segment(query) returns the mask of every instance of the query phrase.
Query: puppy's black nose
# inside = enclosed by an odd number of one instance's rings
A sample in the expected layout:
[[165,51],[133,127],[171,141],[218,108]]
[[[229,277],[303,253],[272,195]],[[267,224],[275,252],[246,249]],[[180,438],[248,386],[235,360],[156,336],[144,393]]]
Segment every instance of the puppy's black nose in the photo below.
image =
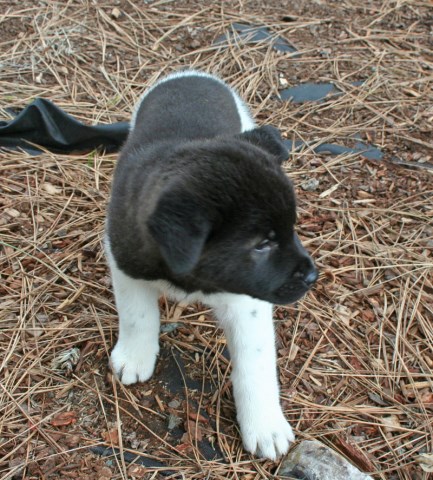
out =
[[306,283],[308,287],[312,286],[316,282],[318,278],[318,272],[312,261],[309,257],[305,257],[299,262],[293,275],[293,277]]
[[309,286],[313,285],[317,280],[318,278],[318,273],[317,269],[313,266],[313,267],[306,275],[304,279],[304,282]]

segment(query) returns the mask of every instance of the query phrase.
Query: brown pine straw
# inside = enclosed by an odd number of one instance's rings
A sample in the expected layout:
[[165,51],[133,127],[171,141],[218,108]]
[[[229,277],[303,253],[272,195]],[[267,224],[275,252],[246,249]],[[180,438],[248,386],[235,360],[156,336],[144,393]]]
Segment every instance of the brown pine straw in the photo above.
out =
[[[8,108],[21,109],[37,97],[48,98],[77,118],[93,124],[128,120],[133,105],[145,87],[176,68],[192,67],[219,74],[239,90],[260,122],[276,125],[287,139],[307,141],[309,146],[293,153],[285,168],[297,187],[299,202],[299,231],[321,270],[319,285],[297,305],[276,307],[281,395],[285,412],[300,439],[319,439],[379,479],[428,479],[426,463],[433,462],[433,274],[433,195],[431,171],[433,106],[432,74],[433,54],[429,41],[431,1],[341,2],[308,2],[308,15],[298,6],[284,2],[212,2],[162,0],[151,2],[0,2],[0,118],[12,118]],[[125,388],[108,375],[108,356],[117,336],[116,314],[102,243],[105,210],[116,156],[95,152],[67,155],[2,152],[0,162],[0,478],[162,478],[161,468],[130,465],[127,454],[142,454],[170,467],[170,478],[247,479],[279,478],[277,463],[252,458],[243,452],[236,426],[224,338],[206,307],[161,303],[162,325],[179,324],[175,331],[162,333],[161,342],[167,357],[182,358],[185,366],[180,394],[187,399],[178,407],[172,407],[162,372],[147,384]],[[277,53],[267,44],[245,44],[233,37],[225,48],[211,43],[235,22],[264,25],[296,46],[301,56]],[[305,82],[333,82],[345,93],[331,100],[294,105],[277,99],[279,89]],[[353,146],[357,135],[384,150],[383,161],[368,161],[356,155],[315,155],[310,147],[323,142]],[[218,447],[222,457],[207,461],[198,440],[200,436]],[[180,417],[185,436],[175,438],[167,428],[170,411]],[[89,449],[96,446],[117,448],[121,455],[109,458],[96,457]],[[311,178],[320,181],[316,190],[308,191],[301,187]],[[187,377],[192,375],[202,388],[189,389]],[[360,88],[352,85],[356,80],[366,80]],[[290,13],[292,22],[281,20]]]

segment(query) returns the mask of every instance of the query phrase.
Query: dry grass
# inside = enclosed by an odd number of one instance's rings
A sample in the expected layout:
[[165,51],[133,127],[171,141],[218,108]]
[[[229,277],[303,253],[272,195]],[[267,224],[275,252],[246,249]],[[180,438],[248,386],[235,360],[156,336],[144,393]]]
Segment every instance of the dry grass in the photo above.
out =
[[[429,41],[431,3],[423,0],[374,2],[368,9],[358,0],[326,6],[326,2],[312,2],[302,7],[283,8],[277,0],[264,8],[260,2],[231,1],[207,6],[202,2],[117,2],[121,17],[112,17],[113,3],[71,1],[63,2],[0,2],[0,117],[8,117],[7,107],[22,108],[37,96],[48,98],[86,123],[128,120],[132,105],[146,86],[177,67],[192,66],[218,73],[239,89],[260,121],[279,126],[286,138],[351,144],[354,134],[381,147],[387,155],[383,162],[368,162],[356,156],[325,157],[306,150],[293,155],[286,169],[298,187],[313,177],[320,182],[316,191],[299,190],[299,229],[322,271],[319,286],[298,305],[276,308],[281,392],[285,411],[300,439],[318,438],[381,479],[430,479],[418,462],[421,454],[433,455],[433,255],[433,197],[431,172],[424,167],[431,159],[433,53]],[[126,389],[107,375],[107,355],[116,338],[116,314],[101,243],[105,209],[115,157],[94,152],[83,155],[55,155],[48,152],[36,157],[17,152],[0,154],[0,271],[0,478],[161,478],[161,468],[130,466],[128,453],[141,452],[170,466],[171,478],[248,479],[278,478],[278,466],[268,461],[256,461],[243,453],[235,425],[224,339],[205,307],[162,304],[163,324],[180,323],[175,331],[161,334],[166,358],[182,362],[181,385],[175,394],[160,383],[169,380],[162,369],[149,384]],[[233,41],[226,49],[211,44],[235,21],[264,24],[298,47],[300,58],[275,53],[267,44],[247,45]],[[292,86],[305,81],[335,81],[345,94],[327,102],[290,105],[275,99],[284,79]],[[166,430],[168,414],[179,415],[187,432],[181,439]],[[219,448],[223,456],[209,461],[197,439],[201,435]],[[96,457],[89,448],[115,445],[121,454],[110,459]],[[174,397],[181,398],[180,407],[168,405]],[[392,156],[397,155],[405,163],[393,166]],[[360,88],[351,86],[353,80],[366,80]],[[187,383],[193,373],[197,389]],[[281,21],[289,13],[294,16],[291,22]]]

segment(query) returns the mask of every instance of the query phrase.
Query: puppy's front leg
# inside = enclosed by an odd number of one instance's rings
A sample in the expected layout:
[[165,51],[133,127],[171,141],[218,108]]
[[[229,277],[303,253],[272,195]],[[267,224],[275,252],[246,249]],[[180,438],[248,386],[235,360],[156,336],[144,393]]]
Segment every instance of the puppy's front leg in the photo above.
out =
[[216,314],[224,329],[227,339],[232,361],[232,380],[238,420],[241,430],[244,446],[248,451],[274,460],[279,456],[287,452],[290,442],[295,439],[291,427],[284,417],[280,404],[276,365],[276,355],[274,329],[272,318],[272,305],[268,303],[247,296],[235,295],[224,295],[219,305],[215,305]]
[[147,380],[152,376],[159,351],[159,333],[160,323],[158,303],[159,292],[147,281],[133,279],[117,268],[113,259],[109,257],[109,261],[112,277],[114,291],[119,317],[119,335],[117,343],[111,354],[111,360],[114,372],[124,385]]

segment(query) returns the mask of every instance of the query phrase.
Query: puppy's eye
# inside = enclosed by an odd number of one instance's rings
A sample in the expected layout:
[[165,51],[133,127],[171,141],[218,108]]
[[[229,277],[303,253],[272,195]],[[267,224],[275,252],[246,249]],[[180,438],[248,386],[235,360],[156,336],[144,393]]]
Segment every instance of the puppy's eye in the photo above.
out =
[[275,232],[274,231],[270,231],[267,237],[255,246],[255,251],[260,252],[266,252],[272,249],[277,243],[275,240],[276,236]]

